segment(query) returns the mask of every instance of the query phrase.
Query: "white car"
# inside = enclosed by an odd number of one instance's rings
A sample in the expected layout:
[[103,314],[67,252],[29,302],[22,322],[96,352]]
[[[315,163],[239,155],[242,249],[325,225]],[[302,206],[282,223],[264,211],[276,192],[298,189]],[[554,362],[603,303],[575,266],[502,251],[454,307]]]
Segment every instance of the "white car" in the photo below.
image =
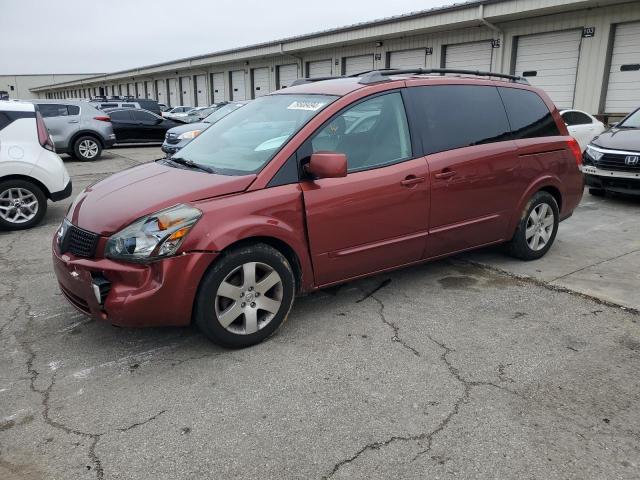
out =
[[58,201],[71,196],[72,185],[67,171],[61,159],[54,151],[54,145],[40,113],[32,103],[13,101],[0,101],[0,229],[14,230],[30,228],[39,223],[45,215],[47,207],[47,200]]
[[176,106],[164,112],[161,113],[164,118],[171,119],[178,115],[183,114],[193,109],[195,107],[185,106]]
[[577,140],[583,152],[594,137],[603,132],[606,128],[604,124],[591,115],[583,111],[572,109],[567,110],[562,110],[560,114],[568,128],[569,134]]

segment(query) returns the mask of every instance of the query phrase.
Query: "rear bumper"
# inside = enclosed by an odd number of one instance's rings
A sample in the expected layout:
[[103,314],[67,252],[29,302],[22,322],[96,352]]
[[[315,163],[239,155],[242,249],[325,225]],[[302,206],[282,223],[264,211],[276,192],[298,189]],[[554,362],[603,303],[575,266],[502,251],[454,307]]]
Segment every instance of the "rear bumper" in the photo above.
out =
[[52,249],[54,270],[62,293],[69,303],[81,312],[92,317],[118,326],[137,327],[162,326],[184,326],[190,324],[194,301],[201,278],[208,267],[216,257],[216,253],[192,253],[168,258],[146,265],[117,262],[107,259],[88,259],[76,257],[70,254],[60,254],[54,237]]
[[72,190],[72,182],[73,181],[69,180],[66,186],[63,190],[56,192],[51,192],[50,195],[50,199],[55,202],[65,199],[71,196]]

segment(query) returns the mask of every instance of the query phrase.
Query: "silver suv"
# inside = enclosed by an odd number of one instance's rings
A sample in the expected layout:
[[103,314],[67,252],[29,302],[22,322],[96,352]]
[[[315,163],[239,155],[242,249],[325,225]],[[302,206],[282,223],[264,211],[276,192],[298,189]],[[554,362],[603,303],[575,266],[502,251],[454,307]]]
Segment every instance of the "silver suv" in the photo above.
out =
[[99,158],[103,149],[111,147],[115,142],[115,136],[109,116],[85,101],[47,100],[39,99],[30,101],[37,105],[55,145],[56,154],[66,153],[82,161],[91,161]]

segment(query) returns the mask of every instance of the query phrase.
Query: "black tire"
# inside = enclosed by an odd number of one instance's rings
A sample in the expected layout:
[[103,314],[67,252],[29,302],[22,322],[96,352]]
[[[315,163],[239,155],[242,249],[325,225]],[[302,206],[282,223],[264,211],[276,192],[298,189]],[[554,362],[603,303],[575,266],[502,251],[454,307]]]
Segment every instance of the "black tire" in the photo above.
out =
[[81,161],[95,161],[101,156],[102,150],[102,144],[95,136],[85,135],[76,139],[73,145],[73,157]]
[[602,197],[606,196],[606,192],[604,189],[596,188],[589,188],[589,190],[588,190],[590,195],[598,197]]
[[[516,258],[527,261],[538,259],[545,255],[552,245],[555,239],[557,233],[559,222],[559,209],[556,200],[550,193],[543,191],[539,191],[532,197],[526,205],[515,233],[511,241],[507,244],[507,248],[510,255]],[[551,233],[544,247],[536,250],[531,247],[526,237],[526,233],[528,225],[531,227],[530,220],[531,212],[544,204],[549,206],[553,214],[553,221]]]
[[[194,319],[196,324],[209,339],[218,345],[229,348],[244,348],[261,342],[271,335],[286,319],[293,303],[296,283],[292,268],[285,256],[269,245],[259,243],[240,247],[224,253],[205,274],[199,288],[194,305]],[[257,262],[256,280],[261,279],[259,269],[264,265],[279,274],[280,282],[270,289],[264,292],[261,300],[255,299],[255,302],[270,301],[274,295],[279,297],[280,305],[277,312],[271,314],[255,303],[242,302],[251,296],[258,294],[260,281],[253,282],[256,286],[253,294],[246,290],[248,284],[239,269],[253,262]],[[239,310],[243,312],[255,306],[257,315],[265,324],[253,333],[246,333],[248,319],[243,313],[226,328],[221,324],[218,313],[219,309],[221,315],[234,310],[234,314]],[[241,276],[235,284],[241,292],[242,298],[234,301],[217,295],[222,282],[230,283],[236,279],[234,275]],[[265,273],[263,279],[272,272],[267,269],[269,273]]]
[[[17,179],[13,179],[0,182],[0,229],[7,230],[19,230],[31,228],[41,222],[47,210],[47,199],[42,189],[35,184],[27,180]],[[31,193],[37,202],[37,210],[34,216],[26,221],[24,218],[19,218],[15,221],[4,218],[2,214],[6,211],[9,218],[15,217],[4,208],[14,205],[8,198],[7,193],[12,189],[19,189],[23,192]],[[25,215],[30,213],[24,211]],[[16,195],[11,196],[16,197]]]

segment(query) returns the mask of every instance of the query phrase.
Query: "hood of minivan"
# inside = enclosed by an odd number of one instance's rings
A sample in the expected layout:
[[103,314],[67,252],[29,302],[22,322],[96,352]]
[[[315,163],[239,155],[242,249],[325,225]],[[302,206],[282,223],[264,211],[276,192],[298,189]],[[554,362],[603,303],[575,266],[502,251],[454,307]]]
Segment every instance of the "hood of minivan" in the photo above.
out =
[[86,230],[108,236],[120,230],[138,218],[179,203],[190,202],[244,191],[255,180],[255,175],[235,176],[227,176],[171,167],[155,162],[151,162],[115,174],[87,188],[74,200],[67,218],[75,225]]
[[617,150],[640,151],[640,129],[612,128],[595,137],[592,142],[594,145],[609,149]]

